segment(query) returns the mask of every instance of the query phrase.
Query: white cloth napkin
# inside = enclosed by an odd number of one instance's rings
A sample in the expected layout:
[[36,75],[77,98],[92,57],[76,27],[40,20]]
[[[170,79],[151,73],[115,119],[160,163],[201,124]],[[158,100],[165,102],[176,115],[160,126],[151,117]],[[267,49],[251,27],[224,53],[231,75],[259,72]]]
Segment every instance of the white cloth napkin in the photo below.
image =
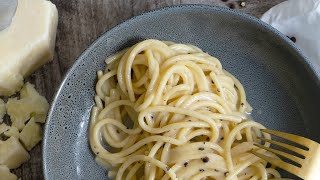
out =
[[261,20],[269,24],[287,36],[294,41],[297,46],[311,62],[312,66],[316,69],[318,76],[320,73],[320,0],[289,0],[281,3],[273,7],[264,14],[261,18]]
[[4,29],[10,25],[13,16],[14,16],[17,5],[17,0],[0,0],[0,31]]

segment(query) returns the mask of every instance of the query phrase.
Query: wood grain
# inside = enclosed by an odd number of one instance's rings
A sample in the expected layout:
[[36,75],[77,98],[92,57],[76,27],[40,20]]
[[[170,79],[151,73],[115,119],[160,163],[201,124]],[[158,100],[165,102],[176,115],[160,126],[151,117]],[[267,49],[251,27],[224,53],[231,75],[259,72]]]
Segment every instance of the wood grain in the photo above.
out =
[[[59,14],[59,20],[56,40],[55,55],[53,61],[47,64],[30,76],[27,80],[35,84],[40,93],[43,95],[51,102],[53,98],[54,94],[66,73],[80,54],[101,34],[123,21],[128,19],[133,16],[138,15],[147,11],[167,6],[182,4],[207,4],[230,7],[257,17],[260,17],[265,11],[284,0],[249,0],[245,1],[246,7],[240,7],[240,1],[230,0],[51,0],[57,7]],[[31,151],[32,159],[13,172],[24,180],[39,180],[43,179],[42,160],[42,150],[41,143]]]

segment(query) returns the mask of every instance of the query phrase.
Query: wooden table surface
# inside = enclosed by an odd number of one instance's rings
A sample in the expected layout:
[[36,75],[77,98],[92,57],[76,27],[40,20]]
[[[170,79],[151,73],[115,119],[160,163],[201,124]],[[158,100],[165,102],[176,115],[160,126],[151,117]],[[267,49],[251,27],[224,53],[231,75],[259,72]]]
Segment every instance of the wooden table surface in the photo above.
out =
[[[147,11],[168,6],[182,4],[207,4],[230,7],[257,17],[259,17],[270,8],[285,0],[245,0],[245,7],[239,6],[242,1],[228,0],[51,0],[57,7],[59,15],[59,19],[55,50],[54,60],[35,72],[27,80],[35,84],[37,89],[43,95],[51,102],[55,92],[59,86],[65,74],[80,54],[101,34],[123,21]],[[31,151],[31,160],[24,164],[13,172],[24,180],[39,180],[43,179],[42,160],[42,146],[40,144]]]

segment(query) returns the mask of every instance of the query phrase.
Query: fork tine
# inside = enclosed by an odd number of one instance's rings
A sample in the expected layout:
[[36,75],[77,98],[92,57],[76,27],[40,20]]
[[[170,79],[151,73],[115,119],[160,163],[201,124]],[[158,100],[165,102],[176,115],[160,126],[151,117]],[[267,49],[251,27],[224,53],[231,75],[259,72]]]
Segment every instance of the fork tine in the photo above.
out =
[[299,136],[287,133],[277,131],[266,129],[261,129],[261,131],[262,131],[269,134],[277,136],[282,138],[296,143],[302,145],[306,147],[308,147],[309,142],[310,140],[306,138]]
[[268,142],[275,145],[285,148],[296,153],[303,155],[305,157],[307,155],[307,151],[304,150],[294,146],[280,142],[269,139],[264,138],[260,137],[257,137],[263,141]]
[[300,158],[293,155],[289,154],[285,152],[284,152],[274,149],[264,146],[260,144],[255,144],[253,145],[260,147],[258,148],[264,149],[271,152],[275,154],[277,154],[291,160],[300,164],[301,165],[303,161],[304,160]]
[[251,153],[264,160],[276,166],[289,172],[293,174],[296,174],[299,175],[297,174],[299,171],[301,169],[291,164],[285,162],[279,159],[273,158],[262,154],[252,150]]

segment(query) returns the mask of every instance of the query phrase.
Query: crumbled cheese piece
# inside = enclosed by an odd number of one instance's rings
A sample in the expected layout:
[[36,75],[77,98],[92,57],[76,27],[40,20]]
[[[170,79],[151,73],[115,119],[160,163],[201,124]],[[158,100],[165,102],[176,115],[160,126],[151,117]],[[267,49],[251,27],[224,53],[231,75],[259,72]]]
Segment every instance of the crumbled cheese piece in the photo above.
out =
[[29,151],[36,145],[41,141],[42,137],[42,130],[40,125],[34,121],[34,118],[32,118],[23,129],[20,134],[19,137],[21,141],[25,148]]
[[0,165],[0,179],[7,180],[17,180],[17,176],[16,175],[11,173],[8,167],[4,166],[5,165]]
[[1,134],[9,130],[10,128],[10,126],[9,126],[4,123],[3,123],[1,124],[0,125],[0,134]]
[[12,122],[12,126],[14,126],[21,130],[25,127],[25,122],[31,118],[32,116],[36,116],[37,123],[38,122],[45,122],[46,115],[48,111],[49,105],[46,99],[38,93],[30,83],[26,83],[22,89],[20,93],[21,97],[20,99],[14,98],[10,98],[7,103],[6,108],[7,106],[7,112],[10,117]]
[[11,137],[5,141],[0,141],[0,164],[3,165],[7,166],[9,169],[13,169],[17,168],[23,163],[30,159],[30,156],[28,152],[26,151],[17,138],[12,136],[13,137]]
[[12,126],[5,132],[4,131],[4,135],[8,137],[15,136],[13,137],[19,138],[19,131],[16,127]]

